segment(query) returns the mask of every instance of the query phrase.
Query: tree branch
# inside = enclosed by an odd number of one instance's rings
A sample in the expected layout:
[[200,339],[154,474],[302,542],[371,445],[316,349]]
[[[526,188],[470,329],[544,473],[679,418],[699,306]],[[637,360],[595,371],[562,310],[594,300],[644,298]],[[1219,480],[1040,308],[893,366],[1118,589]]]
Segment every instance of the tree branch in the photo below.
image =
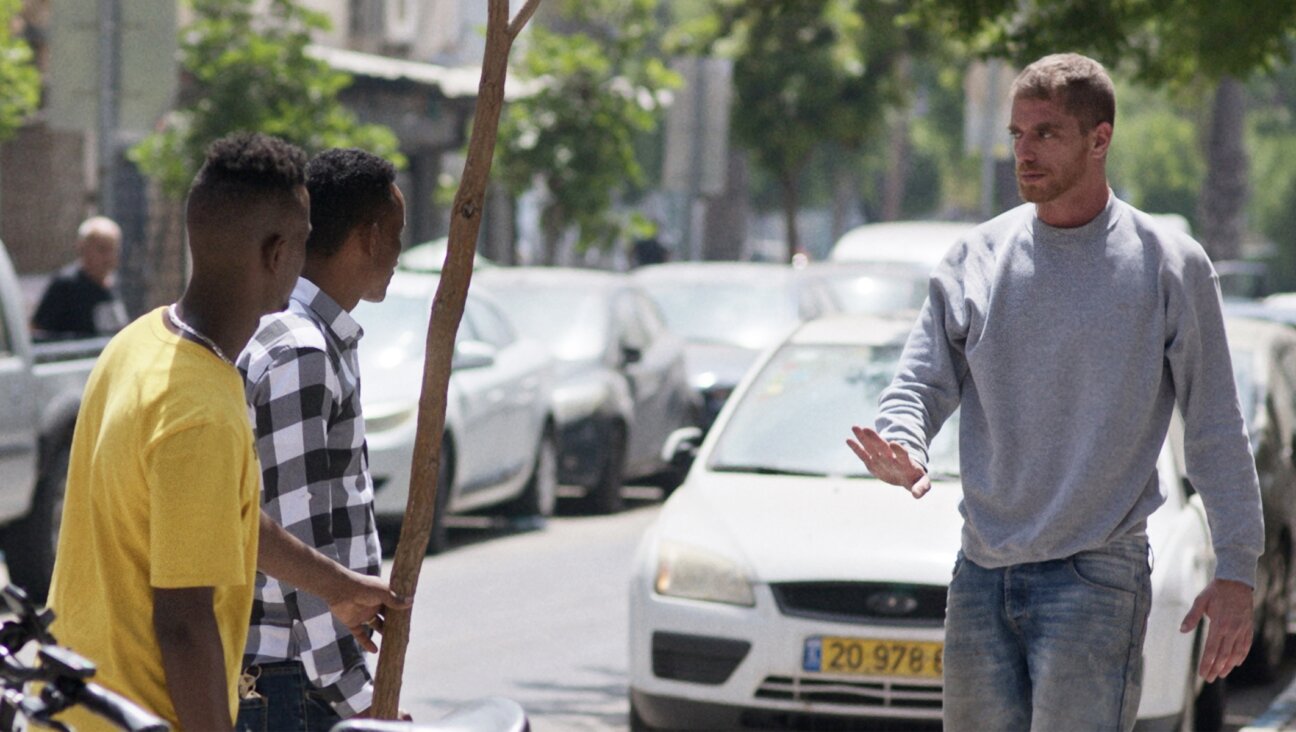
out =
[[526,4],[522,7],[508,27],[508,34],[511,39],[515,39],[537,9],[541,0],[527,0]]
[[[414,596],[437,506],[436,496],[447,395],[455,338],[465,305],[503,101],[508,57],[514,35],[531,15],[540,0],[529,0],[512,27],[508,23],[508,0],[490,0],[486,40],[476,107],[464,170],[452,209],[446,258],[434,298],[427,337],[408,501],[393,562],[390,586],[402,596]],[[388,611],[377,665],[372,715],[378,719],[396,719],[411,617],[411,610]]]

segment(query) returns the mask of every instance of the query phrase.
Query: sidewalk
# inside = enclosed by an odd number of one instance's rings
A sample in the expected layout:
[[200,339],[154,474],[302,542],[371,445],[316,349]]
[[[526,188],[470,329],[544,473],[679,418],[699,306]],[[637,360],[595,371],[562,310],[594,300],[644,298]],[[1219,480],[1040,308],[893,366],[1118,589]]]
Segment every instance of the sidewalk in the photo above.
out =
[[1255,719],[1247,726],[1241,729],[1240,732],[1275,732],[1279,731],[1296,732],[1296,680],[1292,681],[1285,690],[1275,698],[1267,711]]

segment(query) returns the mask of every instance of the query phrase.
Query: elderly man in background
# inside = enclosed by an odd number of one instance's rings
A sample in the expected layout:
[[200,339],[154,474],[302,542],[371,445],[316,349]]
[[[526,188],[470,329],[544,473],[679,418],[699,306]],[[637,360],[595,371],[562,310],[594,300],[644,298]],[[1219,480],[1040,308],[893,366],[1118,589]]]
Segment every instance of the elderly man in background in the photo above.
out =
[[76,245],[78,261],[59,271],[48,284],[32,319],[32,327],[37,338],[45,340],[113,334],[125,326],[128,320],[124,307],[112,290],[110,280],[118,265],[122,234],[120,227],[111,218],[96,216],[84,221],[79,227]]

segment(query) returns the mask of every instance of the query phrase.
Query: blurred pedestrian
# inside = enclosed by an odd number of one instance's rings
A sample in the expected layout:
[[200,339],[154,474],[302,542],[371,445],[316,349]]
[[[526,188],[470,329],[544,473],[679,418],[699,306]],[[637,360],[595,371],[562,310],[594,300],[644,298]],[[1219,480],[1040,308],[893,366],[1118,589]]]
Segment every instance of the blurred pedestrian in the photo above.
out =
[[[361,300],[383,301],[398,260],[406,208],[391,162],[359,149],[332,149],[319,154],[307,165],[306,184],[311,199],[311,230],[306,242],[306,263],[292,291],[287,311],[267,316],[239,358],[261,458],[263,511],[294,536],[356,571],[378,577],[381,563],[361,407],[357,349],[363,332],[350,313]],[[373,701],[373,683],[363,652],[377,650],[371,641],[358,642],[345,625],[330,617],[329,605],[320,597],[272,578],[258,577],[244,664],[254,692],[241,702],[237,727],[243,730],[290,729],[326,732],[342,719],[366,713]]]
[[[332,609],[357,636],[380,619],[384,605],[406,606],[378,579],[350,571],[291,536],[258,510],[260,475],[241,377],[227,354],[240,352],[264,314],[283,309],[302,266],[309,223],[309,200],[304,184],[304,153],[276,138],[243,134],[215,141],[189,192],[185,216],[194,272],[179,302],[142,315],[113,338],[98,359],[87,384],[72,443],[65,504],[50,596],[58,638],[99,665],[95,680],[155,712],[179,730],[230,730],[238,704],[237,690],[257,569],[328,598]],[[112,726],[76,708],[65,719],[81,731]]]
[[122,235],[119,225],[108,217],[96,216],[84,221],[79,227],[76,242],[77,261],[59,271],[46,287],[32,319],[33,336],[39,340],[85,337],[115,333],[127,324],[126,310],[114,292],[112,278],[118,266]]
[[632,246],[632,268],[667,262],[670,258],[670,251],[661,243],[656,235],[635,239]]
[[950,732],[991,729],[1132,729],[1140,699],[1141,653],[1151,597],[1147,518],[1162,502],[1156,466],[1176,404],[1184,419],[1187,474],[1205,502],[1217,561],[1215,576],[1184,618],[1180,631],[1193,632],[1204,615],[1211,620],[1198,671],[1208,683],[1224,676],[1245,659],[1252,639],[1252,596],[1263,531],[1258,483],[1236,396],[1215,272],[1203,249],[1186,234],[1169,229],[1111,194],[1104,170],[1116,114],[1113,86],[1102,65],[1081,55],[1045,56],[1025,69],[1013,83],[1011,125],[1019,193],[1027,203],[979,226],[954,246],[931,276],[928,300],[907,344],[897,376],[881,398],[876,430],[856,427],[849,445],[877,478],[906,487],[917,498],[932,488],[925,467],[927,445],[953,411],[961,405],[960,436],[964,537],[949,589],[944,655],[944,724]]

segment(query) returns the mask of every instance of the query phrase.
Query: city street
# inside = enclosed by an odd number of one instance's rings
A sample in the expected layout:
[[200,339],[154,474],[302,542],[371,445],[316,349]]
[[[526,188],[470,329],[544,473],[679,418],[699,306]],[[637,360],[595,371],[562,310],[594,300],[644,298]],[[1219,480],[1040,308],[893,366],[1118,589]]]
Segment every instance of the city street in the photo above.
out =
[[[541,531],[499,527],[455,531],[449,552],[426,559],[420,577],[401,703],[418,720],[436,719],[458,703],[485,696],[505,696],[524,706],[536,732],[623,730],[627,729],[627,580],[630,561],[643,530],[655,517],[659,504],[649,500],[654,489],[640,489],[644,500],[632,501],[627,512],[610,516],[558,516]],[[1296,660],[1289,658],[1276,682],[1264,685],[1235,684],[1230,690],[1227,730],[1241,730],[1265,712],[1296,674]]]
[[[550,520],[544,531],[466,530],[453,532],[451,550],[425,560],[419,582],[401,698],[403,707],[418,720],[436,719],[458,703],[485,696],[504,696],[517,701],[528,711],[534,732],[624,730],[627,726],[627,582],[629,566],[640,535],[657,513],[658,502],[631,501],[627,511],[607,517],[561,516]],[[655,495],[655,489],[643,489],[645,497]]]

